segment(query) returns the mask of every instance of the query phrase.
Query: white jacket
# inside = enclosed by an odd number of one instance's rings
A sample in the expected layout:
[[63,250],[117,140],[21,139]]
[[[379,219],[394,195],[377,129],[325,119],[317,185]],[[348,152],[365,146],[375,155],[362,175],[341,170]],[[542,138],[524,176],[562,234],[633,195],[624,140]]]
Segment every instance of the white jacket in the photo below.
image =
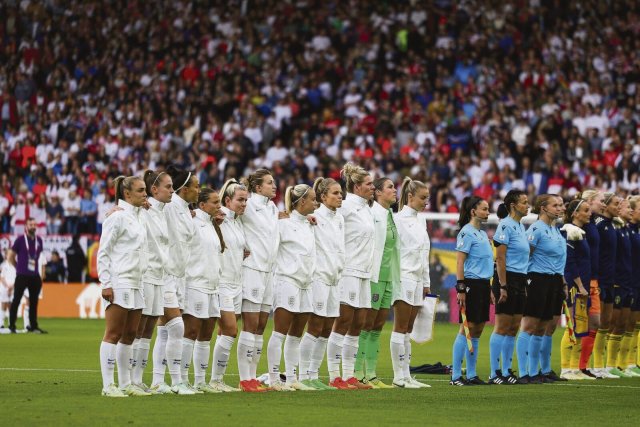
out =
[[223,222],[220,226],[223,236],[225,242],[226,248],[222,256],[222,267],[220,283],[236,287],[241,287],[242,283],[242,265],[244,257],[244,251],[246,246],[246,242],[243,227],[235,212],[225,207],[221,207],[226,216]]
[[345,253],[348,254],[343,272],[343,276],[349,276],[367,279],[371,278],[374,250],[374,219],[367,201],[364,198],[348,192],[339,212],[344,218],[345,230]]
[[164,267],[168,260],[167,254],[169,239],[167,223],[164,212],[165,203],[160,202],[152,197],[148,199],[151,206],[148,210],[142,209],[141,214],[146,231],[147,240],[146,253],[148,261],[147,269],[143,276],[143,282],[158,285],[163,285]]
[[193,222],[195,226],[195,236],[191,241],[189,246],[190,256],[190,261],[185,274],[187,288],[193,288],[208,293],[213,293],[217,292],[221,271],[221,243],[213,224],[211,216],[202,210],[197,209]]
[[417,211],[405,205],[402,210],[396,214],[394,218],[399,236],[399,240],[401,275],[401,281],[408,280],[422,284],[423,287],[430,287],[430,276],[429,263],[430,241],[427,231],[426,218],[420,218]]
[[142,277],[147,267],[146,248],[147,244],[146,237],[146,232],[141,215],[141,208],[137,208],[122,200],[118,200],[118,206],[123,209],[111,214],[104,222],[97,257],[97,263],[99,280],[103,288],[112,288],[116,289],[131,288],[142,289]]
[[279,230],[280,240],[276,260],[276,280],[282,280],[292,284],[302,289],[306,289],[310,288],[315,266],[316,255],[314,231],[307,218],[294,210],[287,219],[280,220]]
[[171,203],[165,204],[164,211],[168,227],[169,243],[167,253],[168,257],[164,273],[180,278],[185,277],[185,270],[189,262],[190,246],[191,242],[195,235],[195,225],[187,202],[175,193],[173,193]]
[[375,239],[373,262],[371,273],[371,281],[377,283],[379,279],[380,270],[384,249],[387,231],[387,223],[389,211],[382,206],[378,202],[374,202],[371,211],[374,217]]
[[264,272],[271,272],[274,265],[278,248],[279,237],[278,228],[279,224],[278,215],[278,210],[274,203],[266,197],[255,193],[251,193],[246,206],[245,212],[240,219],[244,229],[246,242],[251,254],[243,261],[243,265],[252,269]]
[[314,278],[330,286],[336,286],[342,274],[345,263],[344,219],[341,214],[336,211],[332,211],[323,204],[314,212],[318,224],[314,228],[316,251],[316,267]]

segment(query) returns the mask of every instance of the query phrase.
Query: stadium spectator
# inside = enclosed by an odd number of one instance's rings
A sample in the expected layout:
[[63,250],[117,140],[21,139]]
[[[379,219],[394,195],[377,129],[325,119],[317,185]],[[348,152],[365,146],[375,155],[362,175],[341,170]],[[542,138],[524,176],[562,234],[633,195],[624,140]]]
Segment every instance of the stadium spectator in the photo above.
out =
[[51,254],[51,259],[46,263],[45,268],[45,273],[44,282],[65,283],[66,269],[64,264],[58,252],[54,250]]
[[74,235],[71,245],[65,250],[65,253],[67,265],[67,273],[68,271],[67,279],[69,283],[79,283],[83,281],[83,273],[86,267],[87,261],[85,254],[79,242],[79,235]]
[[93,199],[91,191],[85,188],[83,197],[80,203],[80,211],[79,228],[79,232],[82,233],[94,234],[96,231],[97,209],[97,204]]
[[[100,211],[102,187],[113,196],[109,181],[121,174],[129,175],[175,163],[194,172],[205,183],[219,187],[228,177],[241,177],[272,163],[279,183],[312,182],[317,175],[334,177],[341,164],[351,159],[399,184],[405,174],[432,183],[432,209],[445,212],[467,195],[480,194],[492,205],[512,188],[525,188],[530,199],[559,184],[564,198],[585,187],[620,192],[622,196],[638,192],[640,96],[636,83],[640,76],[635,17],[640,9],[634,2],[612,2],[609,8],[594,0],[506,2],[416,2],[401,0],[387,4],[326,4],[315,0],[293,4],[271,0],[245,8],[240,0],[213,7],[181,1],[133,2],[116,22],[108,17],[120,12],[120,3],[70,0],[63,14],[55,2],[2,2],[0,14],[11,26],[11,35],[0,39],[0,170],[4,196],[13,210],[24,185],[38,198],[56,193],[64,206],[71,187],[81,196],[89,189]],[[71,214],[67,229],[75,232],[77,214]],[[468,174],[471,180],[463,186],[455,177]],[[282,208],[282,195],[274,199]],[[87,34],[85,27],[100,29]]]

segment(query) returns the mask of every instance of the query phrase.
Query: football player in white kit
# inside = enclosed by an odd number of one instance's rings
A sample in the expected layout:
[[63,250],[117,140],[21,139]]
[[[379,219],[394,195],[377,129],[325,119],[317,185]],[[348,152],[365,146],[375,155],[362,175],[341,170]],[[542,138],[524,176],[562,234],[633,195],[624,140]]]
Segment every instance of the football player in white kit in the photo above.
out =
[[190,261],[186,271],[186,279],[185,300],[183,316],[185,328],[183,343],[181,376],[183,384],[189,384],[188,375],[191,360],[193,356],[195,378],[194,383],[194,389],[206,393],[217,393],[222,391],[215,389],[205,382],[205,378],[211,351],[211,340],[216,321],[220,316],[218,288],[221,271],[221,255],[225,248],[221,232],[215,220],[220,208],[220,199],[218,193],[210,188],[203,188],[200,193],[194,219],[196,233],[189,246],[190,254]]
[[[100,362],[103,381],[102,396],[114,397],[141,396],[150,394],[131,383],[130,359],[132,358],[132,345],[144,305],[142,277],[146,269],[146,233],[140,211],[146,200],[145,182],[140,178],[119,176],[115,181],[116,198],[120,209],[112,213],[104,223],[97,258],[99,279],[102,286],[102,297],[109,303],[105,312],[105,332],[100,349]],[[118,364],[118,377],[119,389],[114,383],[114,367]]]
[[345,262],[344,219],[338,211],[342,204],[342,189],[339,183],[331,178],[317,178],[313,187],[316,194],[316,200],[320,205],[314,212],[317,223],[314,229],[316,248],[316,267],[312,284],[313,311],[308,322],[307,330],[302,339],[300,346],[300,365],[299,376],[302,383],[313,388],[335,390],[335,387],[329,386],[319,380],[319,368],[324,358],[328,339],[335,319],[339,316],[340,306],[340,298],[338,284]]
[[[316,259],[314,229],[306,217],[314,211],[316,205],[314,189],[305,184],[287,187],[285,195],[285,207],[290,216],[279,223],[279,245],[277,253],[274,283],[274,329],[269,341],[267,351],[270,382],[270,387],[276,391],[286,391],[297,390],[308,391],[316,389],[298,382],[296,372],[299,362],[301,337],[310,314],[313,310],[312,282]],[[280,380],[280,365],[283,341],[286,378],[285,385]]]
[[[224,185],[218,194],[222,205],[221,210],[224,216],[220,224],[225,243],[225,250],[222,256],[222,268],[219,288],[220,306],[219,334],[214,347],[213,356],[212,373],[210,386],[223,392],[238,391],[238,389],[226,385],[223,380],[233,343],[237,334],[237,322],[240,318],[242,303],[242,263],[245,257],[246,242],[242,225],[239,218],[244,214],[246,208],[248,195],[246,187],[233,179],[229,179]],[[251,382],[249,364],[239,365],[240,381],[240,390],[249,392],[258,391],[266,391],[262,388],[257,388],[257,381]]]
[[[272,280],[279,240],[278,221],[280,215],[276,206],[271,200],[276,194],[276,185],[273,177],[270,172],[265,169],[259,169],[249,176],[246,183],[249,192],[249,196],[244,214],[240,218],[245,234],[246,241],[250,254],[243,262],[243,295],[242,310],[243,328],[238,341],[238,363],[242,372],[248,365],[251,380],[256,379],[257,366],[261,357],[263,342],[263,335],[273,301]],[[256,387],[263,388],[255,382]]]
[[[370,174],[361,167],[347,162],[341,172],[346,182],[347,195],[339,211],[344,216],[345,232],[345,253],[349,254],[339,283],[340,293],[340,315],[336,320],[328,340],[327,353],[330,382],[331,386],[342,389],[348,388],[371,389],[371,385],[360,383],[354,376],[355,359],[358,351],[359,334],[364,323],[367,311],[371,306],[371,295],[370,282],[374,251],[374,218],[369,204],[374,196],[373,180]],[[342,360],[342,378],[340,374],[340,364]]]
[[163,293],[164,315],[160,319],[158,328],[158,336],[154,349],[154,373],[153,386],[164,382],[165,364],[156,362],[166,360],[171,378],[171,388],[174,393],[188,395],[197,393],[189,385],[182,382],[181,370],[182,347],[184,332],[184,324],[181,313],[184,308],[185,270],[189,264],[190,244],[195,235],[196,231],[189,204],[197,202],[200,189],[198,178],[191,173],[171,165],[167,169],[167,173],[171,176],[174,191],[172,195],[171,202],[165,205],[164,211],[168,226],[168,256],[163,283],[164,288]]
[[[143,376],[148,360],[152,335],[159,316],[164,314],[163,286],[164,268],[168,257],[167,252],[169,239],[167,222],[164,213],[165,204],[170,203],[173,192],[172,179],[166,172],[156,172],[148,170],[143,174],[147,192],[148,209],[141,211],[147,236],[147,249],[148,267],[143,276],[143,281],[145,304],[133,347],[132,382],[145,390],[151,390],[143,383]],[[155,385],[152,391],[159,394],[166,394],[171,393],[170,387],[163,382]]]
[[405,388],[425,388],[430,386],[414,379],[410,376],[411,346],[410,335],[412,331],[414,322],[424,298],[430,291],[429,261],[430,241],[427,231],[426,220],[417,215],[425,209],[429,199],[429,190],[425,184],[407,177],[402,184],[398,207],[399,211],[394,218],[398,233],[400,254],[400,286],[393,287],[392,302],[394,313],[394,324],[390,342],[390,346],[394,376],[393,384],[398,387]]

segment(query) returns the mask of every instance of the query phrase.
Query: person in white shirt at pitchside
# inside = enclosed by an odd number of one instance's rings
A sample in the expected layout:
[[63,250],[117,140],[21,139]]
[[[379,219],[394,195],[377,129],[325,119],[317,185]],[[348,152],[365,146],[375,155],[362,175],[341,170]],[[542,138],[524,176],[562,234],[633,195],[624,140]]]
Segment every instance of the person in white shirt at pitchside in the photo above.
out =
[[300,365],[299,376],[302,383],[313,388],[334,390],[336,388],[327,385],[320,381],[318,376],[320,366],[324,358],[328,339],[335,319],[339,316],[340,306],[340,298],[338,284],[345,262],[344,219],[336,210],[342,206],[342,189],[339,183],[331,178],[317,178],[313,188],[316,194],[316,202],[321,204],[314,213],[317,223],[314,229],[316,248],[316,268],[312,283],[313,311],[308,322],[307,330],[302,339],[300,346]]
[[[204,381],[211,351],[210,343],[216,321],[220,316],[218,287],[221,273],[221,260],[225,245],[220,229],[214,221],[220,210],[220,199],[218,193],[210,188],[205,188],[200,191],[197,209],[193,220],[195,224],[196,233],[189,246],[190,256],[190,261],[186,271],[186,279],[185,300],[183,316],[185,328],[183,343],[181,376],[183,384],[189,384],[188,375],[191,360],[193,355],[195,380],[194,389],[206,393],[217,393],[222,391],[212,387]],[[220,363],[214,359],[214,363]]]
[[273,300],[272,280],[279,240],[278,224],[279,214],[277,207],[271,200],[276,194],[276,187],[274,179],[270,172],[265,169],[259,169],[248,177],[246,183],[249,193],[249,197],[244,214],[240,218],[245,234],[246,242],[250,255],[243,262],[242,273],[243,277],[242,286],[243,291],[242,312],[243,328],[238,341],[238,362],[240,366],[249,366],[251,379],[256,379],[257,366],[261,357],[263,342],[263,333],[268,320]]
[[[110,397],[144,396],[150,394],[131,383],[130,359],[132,358],[132,345],[144,305],[142,278],[147,266],[146,251],[146,233],[141,216],[140,208],[146,201],[145,183],[141,178],[119,176],[115,181],[116,196],[120,210],[113,212],[104,223],[97,258],[99,280],[102,286],[102,296],[108,303],[105,313],[105,332],[100,348],[100,362],[103,381],[102,395]],[[114,367],[118,364],[118,375],[119,389],[114,383]]]
[[427,231],[426,219],[421,218],[417,215],[424,210],[429,200],[429,189],[423,182],[406,177],[403,182],[398,206],[399,211],[395,216],[395,221],[398,233],[400,254],[400,286],[394,287],[392,301],[394,313],[394,324],[390,342],[390,346],[394,376],[393,384],[405,388],[424,388],[430,386],[414,379],[410,376],[411,347],[410,335],[412,331],[414,322],[425,296],[430,293],[429,259],[430,241]]
[[[352,163],[346,163],[341,172],[346,182],[347,196],[338,212],[343,215],[345,227],[345,253],[349,254],[338,285],[340,289],[340,315],[336,320],[328,340],[327,353],[330,385],[337,388],[345,388],[344,383],[349,383],[348,388],[370,389],[371,385],[361,384],[354,376],[354,368],[360,332],[365,320],[367,309],[371,307],[371,297],[370,282],[374,251],[374,220],[369,204],[373,197],[374,189],[372,177],[363,168]],[[341,360],[343,369],[342,378],[340,374],[340,364]]]
[[[316,390],[299,382],[296,373],[299,362],[301,337],[310,314],[313,310],[312,283],[316,260],[316,250],[314,231],[306,216],[315,210],[316,200],[314,189],[305,184],[287,187],[285,195],[285,205],[289,218],[282,220],[279,225],[279,245],[277,253],[274,283],[274,329],[269,341],[267,349],[270,383],[272,390],[279,391],[306,390]],[[283,341],[286,378],[286,385],[281,382],[279,376]]]
[[[219,193],[222,206],[221,211],[223,218],[219,223],[225,243],[225,250],[222,256],[222,268],[219,288],[220,306],[219,334],[214,347],[213,356],[212,375],[210,385],[214,388],[224,392],[238,391],[238,389],[226,385],[223,380],[233,344],[237,334],[237,322],[240,317],[242,305],[242,264],[246,254],[246,243],[243,228],[239,218],[244,214],[247,204],[248,193],[246,187],[233,179],[229,179],[224,185]],[[249,363],[239,364],[240,390],[249,392],[266,391],[262,388],[258,388],[259,382],[250,378]]]
[[[159,316],[164,315],[163,292],[163,286],[164,266],[167,261],[168,229],[164,211],[165,204],[170,202],[173,192],[171,177],[165,172],[156,173],[148,169],[143,176],[146,185],[149,207],[141,211],[147,238],[147,246],[145,250],[147,254],[148,266],[142,278],[144,291],[145,304],[133,347],[132,382],[145,390],[150,390],[143,382],[143,376],[148,360],[151,339]],[[170,387],[163,382],[154,387],[153,392],[159,394],[166,394],[171,393]]]
[[[189,204],[197,202],[200,190],[198,178],[190,172],[178,168],[170,164],[166,172],[171,176],[174,190],[170,203],[165,205],[164,211],[168,226],[169,239],[168,248],[168,260],[165,265],[164,288],[164,316],[160,318],[156,346],[160,345],[159,354],[164,347],[166,352],[161,358],[166,359],[171,379],[173,393],[188,395],[197,393],[187,384],[182,383],[181,374],[182,343],[185,329],[181,312],[184,308],[185,275],[186,269],[189,264],[190,246],[196,230]],[[157,372],[154,364],[154,385],[164,381],[164,368],[159,367]],[[166,338],[166,346],[162,344]],[[165,332],[161,332],[161,326]]]

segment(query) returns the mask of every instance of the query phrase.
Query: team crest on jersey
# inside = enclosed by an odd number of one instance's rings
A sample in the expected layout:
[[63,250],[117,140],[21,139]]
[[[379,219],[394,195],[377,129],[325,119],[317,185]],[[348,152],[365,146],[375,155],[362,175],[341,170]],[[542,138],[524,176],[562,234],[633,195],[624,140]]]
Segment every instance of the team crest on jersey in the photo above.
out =
[[355,301],[356,296],[356,292],[349,292],[349,300],[351,301]]
[[288,299],[288,305],[291,307],[293,307],[295,303],[295,296],[290,296]]
[[201,302],[197,302],[195,305],[195,310],[198,314],[203,308],[203,303]]
[[378,302],[379,298],[379,294],[375,293],[376,294],[372,294],[372,301],[374,302]]

